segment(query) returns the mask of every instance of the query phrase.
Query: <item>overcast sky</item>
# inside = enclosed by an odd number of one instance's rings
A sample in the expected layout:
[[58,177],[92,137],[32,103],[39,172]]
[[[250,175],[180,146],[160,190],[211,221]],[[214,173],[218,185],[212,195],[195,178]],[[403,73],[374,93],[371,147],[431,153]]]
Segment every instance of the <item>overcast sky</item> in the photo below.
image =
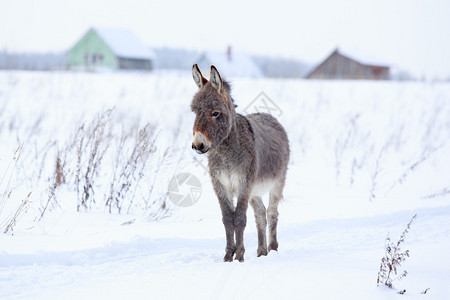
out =
[[380,60],[410,71],[417,76],[425,76],[429,78],[450,78],[450,0],[379,0],[375,1],[353,0],[325,0],[291,1],[283,0],[261,1],[228,0],[219,2],[194,0],[182,1],[128,0],[0,0],[0,49],[24,52],[51,52],[68,50],[91,26],[131,29],[146,45],[177,47],[201,50],[208,49],[225,49],[227,45],[232,45],[234,50],[290,58],[295,58],[308,62],[317,63],[337,47],[362,56],[376,57]]

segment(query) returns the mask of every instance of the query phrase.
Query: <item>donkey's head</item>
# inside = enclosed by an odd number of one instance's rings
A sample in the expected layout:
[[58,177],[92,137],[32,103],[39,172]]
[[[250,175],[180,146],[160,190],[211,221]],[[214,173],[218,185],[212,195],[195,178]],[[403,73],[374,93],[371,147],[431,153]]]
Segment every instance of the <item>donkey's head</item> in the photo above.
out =
[[230,133],[235,117],[234,103],[230,95],[230,85],[222,79],[219,73],[215,67],[211,65],[210,79],[209,81],[203,77],[196,63],[192,69],[193,78],[199,89],[192,101],[191,107],[192,111],[197,115],[194,123],[192,148],[200,154],[204,153],[220,144]]

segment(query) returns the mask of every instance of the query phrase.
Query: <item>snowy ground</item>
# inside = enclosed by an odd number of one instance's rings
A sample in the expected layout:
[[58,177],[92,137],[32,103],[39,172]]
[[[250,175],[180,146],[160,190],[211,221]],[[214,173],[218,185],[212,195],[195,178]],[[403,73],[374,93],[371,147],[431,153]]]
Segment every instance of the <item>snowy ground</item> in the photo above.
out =
[[[272,111],[288,130],[292,154],[283,201],[280,207],[279,252],[256,258],[257,236],[251,208],[245,235],[245,263],[223,263],[225,240],[219,208],[204,170],[205,158],[196,156],[189,150],[193,117],[188,108],[196,88],[189,73],[160,72],[149,74],[116,73],[112,74],[2,72],[0,76],[0,222],[2,232],[24,198],[29,200],[6,235],[0,234],[0,299],[102,299],[107,298],[166,299],[252,299],[256,297],[290,299],[324,299],[397,298],[397,290],[406,289],[405,297],[443,299],[450,297],[450,203],[450,84],[379,82],[321,82],[294,80],[233,79],[233,95],[238,105],[238,112],[250,112],[264,104],[258,94],[263,91],[279,109]],[[129,182],[133,188],[122,203],[129,209],[109,214],[104,201],[110,188],[112,167],[117,152],[116,125],[142,128],[148,121],[154,129],[155,150],[143,167],[143,178]],[[95,201],[89,202],[89,208],[77,212],[77,203],[81,200],[74,183],[76,164],[70,146],[77,128],[113,106],[111,149],[95,177]],[[395,290],[376,286],[376,280],[387,234],[396,241],[414,214],[418,214],[401,249],[410,249],[410,256],[401,267],[408,272],[407,278],[394,282]],[[170,178],[180,172],[192,172],[202,183],[200,201],[187,208],[175,207],[166,197]],[[66,181],[55,189],[51,189],[57,153],[67,153]],[[14,153],[20,144],[21,157],[15,161]],[[168,209],[160,211],[155,204],[165,203]],[[429,287],[427,295],[420,293]]]

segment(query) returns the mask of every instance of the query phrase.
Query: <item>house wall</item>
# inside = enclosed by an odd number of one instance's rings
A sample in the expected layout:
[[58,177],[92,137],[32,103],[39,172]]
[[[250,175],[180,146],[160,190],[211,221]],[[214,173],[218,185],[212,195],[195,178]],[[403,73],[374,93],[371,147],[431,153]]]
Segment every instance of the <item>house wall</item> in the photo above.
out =
[[150,60],[137,59],[125,58],[118,58],[118,65],[120,69],[124,69],[133,70],[131,69],[138,70],[150,70],[152,69],[152,65]]
[[385,80],[389,79],[389,68],[385,67],[378,67],[365,65],[357,62],[345,56],[340,55],[339,53],[335,52],[312,72],[307,78],[312,79],[376,79],[374,80],[380,79]]
[[95,30],[91,29],[83,37],[67,54],[67,63],[69,68],[76,68],[95,69],[99,68],[118,69],[118,63],[114,54],[111,50],[96,33]]

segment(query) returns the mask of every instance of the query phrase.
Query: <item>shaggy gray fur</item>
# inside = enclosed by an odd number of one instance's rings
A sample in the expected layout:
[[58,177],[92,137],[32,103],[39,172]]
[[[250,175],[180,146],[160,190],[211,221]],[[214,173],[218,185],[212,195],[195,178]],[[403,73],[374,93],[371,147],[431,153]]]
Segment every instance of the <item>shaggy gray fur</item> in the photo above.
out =
[[[277,235],[278,209],[278,204],[281,199],[284,186],[289,158],[289,144],[286,132],[280,123],[271,115],[263,113],[252,114],[245,116],[236,113],[234,102],[230,95],[230,85],[223,80],[215,67],[211,65],[211,73],[209,81],[204,78],[196,65],[193,65],[193,78],[199,89],[192,101],[191,108],[196,115],[196,119],[194,123],[194,139],[191,147],[201,154],[208,153],[209,170],[213,186],[221,208],[227,243],[224,261],[232,261],[234,255],[236,260],[243,261],[245,249],[243,239],[243,235],[246,224],[246,213],[249,201],[254,210],[258,234],[258,245],[257,256],[267,255],[268,251],[278,249]],[[266,192],[270,192],[269,205],[267,211],[260,197]],[[266,236],[267,222],[269,226],[269,247],[267,247]],[[237,200],[235,207],[233,199],[235,196]]]

